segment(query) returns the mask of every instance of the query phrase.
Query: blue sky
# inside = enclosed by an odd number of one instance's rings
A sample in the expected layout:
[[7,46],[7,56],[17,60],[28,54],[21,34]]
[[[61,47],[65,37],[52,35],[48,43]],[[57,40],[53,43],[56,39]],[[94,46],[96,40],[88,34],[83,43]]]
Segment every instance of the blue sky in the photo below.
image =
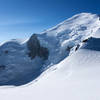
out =
[[62,21],[74,15],[75,14],[83,12],[88,12],[100,14],[100,0],[0,0],[0,41],[15,38],[26,38],[30,36],[32,35],[30,34],[42,32],[44,30],[56,25],[57,24]]

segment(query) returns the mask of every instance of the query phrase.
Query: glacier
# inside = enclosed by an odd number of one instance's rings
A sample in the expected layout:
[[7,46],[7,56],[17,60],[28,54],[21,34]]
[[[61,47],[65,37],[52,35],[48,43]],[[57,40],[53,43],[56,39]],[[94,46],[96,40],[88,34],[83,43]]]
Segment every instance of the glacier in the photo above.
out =
[[[97,43],[99,40],[90,37],[93,37],[100,29],[100,18],[98,15],[89,13],[83,13],[75,15],[74,16],[66,20],[52,28],[45,31],[39,34],[34,34],[28,39],[24,41],[15,40],[11,40],[0,44],[0,85],[3,86],[19,86],[29,84],[34,81],[38,80],[43,74],[47,72],[49,73],[48,70],[53,70],[58,72],[59,74],[59,70],[62,65],[62,67],[60,71],[61,72],[67,76],[67,77],[71,75],[72,71],[71,67],[75,65],[69,65],[73,62],[76,62],[72,60],[71,60],[70,64],[68,63],[68,59],[71,58],[75,58],[71,56],[74,56],[76,53],[76,59],[78,59],[77,57],[79,53],[76,52],[80,52],[82,48],[87,49],[87,51],[92,48],[94,49],[98,49],[98,51],[100,50],[96,47],[93,47],[91,44],[91,42],[86,47],[85,45],[86,41],[94,41]],[[86,55],[81,58],[80,58],[77,63],[81,63],[82,61],[79,60],[81,59],[86,56]],[[56,77],[56,72],[54,75],[55,78],[50,81],[55,80]],[[62,64],[62,61],[66,61],[67,63]],[[88,61],[86,58],[83,64],[85,67],[84,63],[87,61]],[[62,69],[64,69],[64,67],[66,72],[63,72]],[[59,75],[58,80],[59,78],[60,77],[64,77]],[[74,66],[82,66],[77,64],[77,65]],[[31,40],[34,42],[29,42]],[[94,42],[94,45],[96,45]],[[91,45],[92,46],[92,47],[89,46]],[[30,51],[31,49],[31,53]],[[34,56],[33,54],[34,52]],[[71,73],[70,71],[71,69]]]

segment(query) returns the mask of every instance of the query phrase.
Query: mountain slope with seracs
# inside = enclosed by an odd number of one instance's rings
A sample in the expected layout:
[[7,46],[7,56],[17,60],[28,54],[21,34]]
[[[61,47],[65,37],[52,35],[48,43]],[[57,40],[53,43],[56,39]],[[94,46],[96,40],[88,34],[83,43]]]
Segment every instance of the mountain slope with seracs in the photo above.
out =
[[83,41],[87,39],[92,36],[98,31],[100,27],[100,23],[99,16],[95,14],[86,13],[83,13],[76,15],[71,18],[68,19],[54,27],[46,31],[41,34],[33,34],[29,40],[25,42],[21,43],[14,40],[10,41],[5,43],[0,46],[0,85],[22,85],[30,82],[38,77],[43,71],[51,66],[53,67],[53,65],[57,64],[70,55],[70,56],[75,53],[75,51],[83,45]]
[[[30,85],[21,87],[13,88],[7,88],[5,92],[5,88],[1,88],[0,91],[0,96],[2,100],[7,100],[8,98],[11,100],[30,100],[28,99],[33,100],[33,99],[40,100],[67,100],[65,99],[72,100],[100,100],[100,94],[99,96],[100,88],[100,50],[100,46],[98,42],[100,42],[100,31],[98,32],[96,36],[94,36],[87,41],[81,48],[72,55],[66,58],[58,64],[55,65],[50,68],[43,73],[35,83]],[[87,47],[88,45],[88,49]],[[93,49],[94,48],[96,49]]]
[[[76,15],[71,18],[68,19],[54,27],[44,32],[43,33],[42,35],[38,36],[41,44],[48,48],[49,50],[50,48],[50,55],[52,56],[49,56],[49,61],[53,63],[57,63],[57,62],[61,61],[61,57],[63,59],[67,56],[69,55],[69,50],[66,50],[67,48],[68,47],[72,49],[74,47],[81,44],[83,40],[88,39],[88,37],[91,37],[100,27],[100,21],[98,15],[87,13],[83,13]],[[56,59],[58,60],[53,60]]]

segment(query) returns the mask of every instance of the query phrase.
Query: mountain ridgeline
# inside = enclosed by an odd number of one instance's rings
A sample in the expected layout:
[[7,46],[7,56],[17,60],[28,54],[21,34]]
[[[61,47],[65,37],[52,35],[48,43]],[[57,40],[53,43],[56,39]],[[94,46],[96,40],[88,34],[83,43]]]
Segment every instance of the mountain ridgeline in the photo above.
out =
[[53,65],[60,63],[62,61],[67,57],[68,57],[73,54],[87,42],[99,29],[100,31],[100,16],[96,15],[97,14],[86,13],[82,13],[80,14],[74,15],[74,16],[66,20],[52,28],[45,31],[40,34],[34,34],[25,42],[20,42],[16,40],[12,40],[4,43],[1,45],[0,46],[0,84],[1,86],[8,85],[13,85],[18,86],[26,84],[33,81],[34,80],[41,75],[42,72],[49,68]]

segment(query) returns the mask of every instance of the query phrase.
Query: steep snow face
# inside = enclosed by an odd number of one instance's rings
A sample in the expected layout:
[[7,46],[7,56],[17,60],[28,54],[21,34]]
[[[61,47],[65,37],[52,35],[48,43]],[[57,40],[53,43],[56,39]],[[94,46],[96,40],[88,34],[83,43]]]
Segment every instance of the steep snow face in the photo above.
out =
[[[0,91],[0,98],[3,100],[7,100],[8,98],[11,100],[34,100],[32,99],[39,100],[100,100],[100,44],[99,46],[100,41],[100,37],[98,38],[92,37],[94,38],[91,38],[76,52],[72,55],[68,57],[62,61],[58,64],[53,66],[43,73],[37,82],[28,86],[23,87],[11,88],[7,88],[5,91],[5,88],[1,88]],[[90,48],[95,48],[95,50],[94,50]],[[88,49],[87,47],[88,45]],[[99,34],[100,36],[100,33]]]
[[[28,48],[31,48],[28,43],[31,38],[26,42],[24,42],[22,43],[15,40],[10,41],[5,43],[0,46],[0,85],[22,85],[27,83],[33,80],[41,74],[41,72],[50,66],[51,66],[58,63],[64,59],[66,57],[72,54],[82,45],[82,41],[90,37],[97,32],[100,27],[100,23],[99,18],[97,15],[88,13],[83,13],[76,15],[69,19],[59,24],[51,29],[50,29],[46,31],[41,34],[37,34],[36,37],[38,39],[37,43],[39,48],[36,48],[35,42],[34,44],[32,41],[32,50],[35,50],[31,53],[35,52],[35,57],[33,54],[32,56],[32,60],[31,58],[28,54],[29,52]],[[46,60],[43,59],[43,54],[46,55],[45,52],[44,52],[45,50],[48,54],[48,57],[46,56]],[[42,49],[40,48],[41,46],[42,48]],[[49,53],[47,51],[48,49]],[[33,47],[34,45],[34,49]]]
[[39,36],[40,43],[48,48],[49,48],[50,52],[49,60],[47,60],[51,62],[49,63],[55,63],[53,64],[57,63],[62,60],[69,55],[69,53],[74,51],[76,50],[72,50],[78,47],[77,46],[81,45],[82,41],[86,39],[96,33],[96,32],[100,27],[100,23],[99,16],[94,14],[86,13],[83,13],[76,15],[71,18],[68,19],[54,27],[42,33],[44,34],[40,35]]
[[[64,35],[64,33],[68,35],[67,37],[70,36],[68,37],[75,35],[81,34],[82,35],[86,34],[87,35],[92,33],[96,31],[97,29],[98,26],[99,28],[98,23],[100,26],[99,17],[99,16],[95,14],[87,13],[80,13],[82,14],[78,14],[74,16],[73,17],[68,19],[54,27],[50,29],[45,32],[48,36],[58,36],[58,37],[62,35]],[[83,33],[84,32],[86,33]]]

